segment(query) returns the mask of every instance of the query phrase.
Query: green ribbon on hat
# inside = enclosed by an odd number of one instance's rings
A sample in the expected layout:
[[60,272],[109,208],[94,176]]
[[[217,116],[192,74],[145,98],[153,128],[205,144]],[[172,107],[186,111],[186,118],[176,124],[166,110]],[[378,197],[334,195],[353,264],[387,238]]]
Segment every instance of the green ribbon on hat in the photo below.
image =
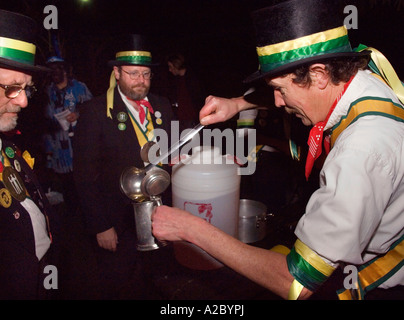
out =
[[336,28],[317,33],[291,40],[262,47],[257,47],[258,58],[260,65],[261,72],[269,72],[289,63],[311,57],[319,56],[324,54],[346,52],[353,52],[348,37],[348,33],[345,26],[341,26]]
[[0,37],[0,57],[22,63],[32,65],[34,65],[36,47],[34,44],[19,40],[4,37]]
[[116,60],[118,61],[122,61],[131,63],[136,64],[151,63],[152,59],[151,53],[147,51],[121,51],[116,54]]

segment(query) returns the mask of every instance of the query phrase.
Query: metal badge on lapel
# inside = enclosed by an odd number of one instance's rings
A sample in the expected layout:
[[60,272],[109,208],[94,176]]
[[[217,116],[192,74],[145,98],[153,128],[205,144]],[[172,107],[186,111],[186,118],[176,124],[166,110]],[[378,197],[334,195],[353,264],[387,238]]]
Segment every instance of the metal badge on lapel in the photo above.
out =
[[128,118],[128,117],[127,113],[123,112],[119,112],[117,115],[117,120],[119,121],[118,128],[121,132],[122,131],[126,130],[126,124],[123,122],[126,122]]
[[4,185],[14,198],[18,201],[24,201],[26,197],[26,189],[22,179],[21,178],[18,173],[14,168],[8,166],[4,168],[3,175],[3,183]]
[[18,160],[14,160],[14,161],[13,165],[14,163],[14,169],[15,167],[16,171],[21,172],[21,166]]
[[8,158],[14,158],[15,153],[13,149],[10,147],[6,147],[5,150],[5,152]]
[[161,120],[162,115],[161,112],[157,111],[156,110],[154,114],[156,118],[156,124],[161,125],[162,123],[162,118]]
[[4,207],[4,208],[8,208],[10,207],[12,202],[12,198],[10,192],[5,188],[1,188],[0,191],[0,205]]
[[120,122],[126,122],[128,118],[128,115],[124,112],[119,112],[117,115],[117,120]]

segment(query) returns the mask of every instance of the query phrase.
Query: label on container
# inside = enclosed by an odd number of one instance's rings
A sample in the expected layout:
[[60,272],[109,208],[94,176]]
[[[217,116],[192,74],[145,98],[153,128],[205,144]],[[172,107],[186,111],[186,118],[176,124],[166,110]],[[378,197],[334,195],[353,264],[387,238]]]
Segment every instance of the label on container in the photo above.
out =
[[193,202],[186,201],[185,203],[184,201],[184,210],[189,212],[196,216],[199,216],[210,223],[211,223],[212,217],[213,217],[212,210],[212,205],[211,203]]
[[173,194],[173,205],[205,220],[232,236],[238,237],[239,207],[239,190],[215,198],[199,200],[185,199],[179,197]]

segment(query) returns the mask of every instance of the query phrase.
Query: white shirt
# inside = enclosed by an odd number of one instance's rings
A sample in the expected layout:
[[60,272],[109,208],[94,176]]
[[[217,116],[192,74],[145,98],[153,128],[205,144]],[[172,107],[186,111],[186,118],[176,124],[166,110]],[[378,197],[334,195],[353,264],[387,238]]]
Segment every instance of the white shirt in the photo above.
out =
[[26,209],[30,216],[34,235],[36,255],[39,261],[43,257],[49,248],[51,243],[48,235],[45,217],[35,203],[31,199],[27,198],[20,204]]
[[[367,262],[378,255],[387,252],[392,244],[404,234],[404,123],[386,117],[369,115],[361,118],[345,129],[337,139],[325,162],[320,175],[320,187],[311,197],[306,208],[306,212],[299,221],[295,232],[298,238],[322,257],[327,262],[335,267],[342,263],[360,265]],[[324,129],[329,129],[339,122],[342,116],[346,115],[352,102],[366,96],[391,99],[396,103],[400,103],[390,88],[366,71],[359,71],[337,105]],[[382,287],[388,287],[400,284],[404,285],[404,267],[397,274],[386,282]]]

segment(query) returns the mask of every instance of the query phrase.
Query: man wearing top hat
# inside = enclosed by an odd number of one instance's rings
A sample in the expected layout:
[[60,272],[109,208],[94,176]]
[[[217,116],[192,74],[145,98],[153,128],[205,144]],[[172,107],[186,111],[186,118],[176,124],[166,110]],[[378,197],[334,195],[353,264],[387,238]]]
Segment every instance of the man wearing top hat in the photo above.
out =
[[[291,250],[267,250],[243,244],[202,220],[183,211],[165,206],[158,208],[152,217],[154,234],[158,239],[173,240],[187,240],[197,245],[230,267],[269,289],[284,298],[305,300],[321,287],[338,267],[345,269],[348,278],[341,282],[338,297],[342,299],[361,299],[376,292],[375,288],[391,289],[383,293],[402,292],[389,297],[401,300],[404,281],[404,122],[404,87],[387,60],[377,49],[365,47],[366,51],[352,50],[343,21],[343,10],[337,1],[311,0],[292,0],[254,12],[252,16],[256,31],[260,70],[248,77],[247,82],[263,79],[274,91],[275,105],[298,117],[306,126],[313,126],[308,141],[310,151],[306,163],[306,178],[310,175],[313,164],[321,153],[324,135],[324,153],[328,153],[320,174],[320,188],[313,193],[295,230],[297,240]],[[200,113],[201,123],[206,125],[228,119],[242,110],[255,107],[243,97],[228,99],[210,96]]]
[[[131,278],[139,259],[136,255],[136,237],[134,233],[134,219],[133,206],[120,189],[120,176],[127,167],[134,166],[142,169],[145,165],[140,155],[141,147],[154,139],[154,129],[163,129],[169,134],[173,117],[171,106],[167,98],[149,93],[154,66],[158,65],[153,61],[147,38],[137,34],[125,36],[118,40],[116,59],[108,63],[113,68],[108,92],[84,104],[80,111],[80,120],[77,125],[73,144],[74,156],[74,176],[88,230],[93,237],[101,267],[101,281],[107,286],[105,298],[115,298],[113,290],[117,290]],[[171,200],[163,195],[163,204]],[[108,288],[108,278],[112,279]],[[142,293],[139,287],[139,298]]]
[[44,285],[44,278],[47,274],[44,269],[47,265],[53,263],[51,259],[52,239],[51,234],[55,235],[54,220],[49,203],[33,171],[34,160],[27,151],[19,149],[15,142],[16,127],[19,112],[28,105],[28,97],[33,87],[32,76],[37,73],[48,69],[34,65],[36,47],[35,42],[36,23],[31,18],[11,12],[0,10],[0,148],[1,152],[0,161],[0,299],[40,299],[50,297]]

